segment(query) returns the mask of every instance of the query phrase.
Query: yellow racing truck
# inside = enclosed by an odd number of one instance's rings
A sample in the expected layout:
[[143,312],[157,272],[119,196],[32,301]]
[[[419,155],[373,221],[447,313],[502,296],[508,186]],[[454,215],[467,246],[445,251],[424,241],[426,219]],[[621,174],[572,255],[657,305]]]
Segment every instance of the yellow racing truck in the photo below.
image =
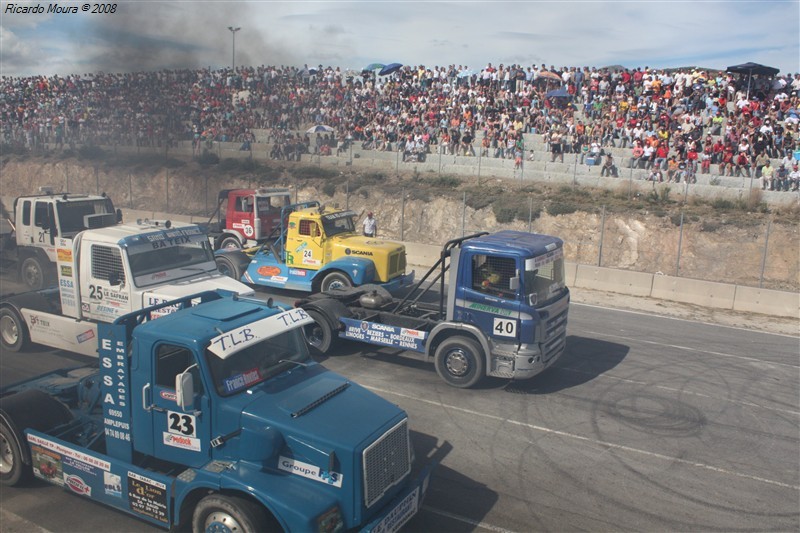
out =
[[406,274],[406,250],[402,243],[362,236],[356,232],[356,215],[353,211],[322,207],[317,200],[285,206],[281,212],[280,224],[273,230],[273,234],[260,246],[244,250],[218,250],[215,254],[218,269],[224,274],[252,285],[311,292],[327,291],[332,289],[370,284],[380,285],[390,292],[412,285],[415,271]]

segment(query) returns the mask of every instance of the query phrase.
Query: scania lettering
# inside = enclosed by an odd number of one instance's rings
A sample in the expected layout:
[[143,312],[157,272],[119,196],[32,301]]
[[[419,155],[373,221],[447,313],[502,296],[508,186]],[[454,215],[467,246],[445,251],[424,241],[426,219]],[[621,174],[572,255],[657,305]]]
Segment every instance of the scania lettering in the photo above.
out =
[[[172,530],[261,532],[265,531],[332,532],[351,530],[394,532],[420,510],[436,462],[415,461],[407,414],[397,406],[315,362],[309,355],[302,329],[311,321],[306,312],[217,291],[196,294],[162,304],[178,309],[154,321],[160,306],[139,310],[98,326],[100,364],[51,372],[0,390],[0,485],[16,486],[34,477],[122,511],[151,524]],[[248,339],[236,345],[220,342],[224,338]]]

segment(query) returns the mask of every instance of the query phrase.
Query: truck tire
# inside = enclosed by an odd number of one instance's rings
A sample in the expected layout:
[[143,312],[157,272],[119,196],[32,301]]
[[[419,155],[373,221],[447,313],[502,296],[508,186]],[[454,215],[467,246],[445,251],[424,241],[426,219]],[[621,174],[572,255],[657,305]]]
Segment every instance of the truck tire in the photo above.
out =
[[0,485],[7,486],[15,486],[27,480],[31,477],[32,470],[30,466],[25,464],[23,460],[22,452],[12,430],[4,423],[0,423]]
[[231,258],[224,255],[219,255],[215,258],[217,266],[219,272],[240,282],[243,274],[243,272],[238,263]]
[[338,339],[335,335],[333,329],[328,321],[322,314],[317,311],[311,310],[307,310],[308,315],[314,320],[314,324],[308,324],[303,328],[307,342],[311,347],[321,354],[326,354],[334,345]]
[[264,508],[254,502],[238,497],[219,494],[212,494],[203,498],[197,505],[193,513],[192,528],[193,533],[207,532],[207,533],[228,531],[229,532],[256,532],[281,531],[279,525],[270,521]]
[[13,352],[20,352],[29,344],[29,336],[26,324],[22,319],[16,310],[9,307],[0,308],[0,342],[3,348]]
[[474,386],[485,376],[485,360],[480,346],[475,340],[461,336],[453,336],[442,342],[437,348],[435,354],[435,367],[439,376],[450,385],[460,388],[468,388]]
[[20,266],[19,276],[21,281],[28,290],[39,290],[49,286],[49,276],[44,266],[39,258],[34,256],[29,256],[23,260]]
[[344,273],[336,271],[333,271],[324,276],[321,285],[321,291],[326,292],[333,289],[352,287],[353,285],[349,277]]
[[230,235],[222,238],[219,243],[218,249],[223,250],[230,250],[234,249],[239,250],[243,248],[239,240],[235,237]]

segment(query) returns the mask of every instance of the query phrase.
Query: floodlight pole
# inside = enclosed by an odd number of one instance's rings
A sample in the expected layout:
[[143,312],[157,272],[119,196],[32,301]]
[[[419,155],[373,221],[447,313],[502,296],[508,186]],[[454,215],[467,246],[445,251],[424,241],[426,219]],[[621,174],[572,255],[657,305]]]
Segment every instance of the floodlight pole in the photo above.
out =
[[228,30],[230,30],[232,34],[232,71],[235,71],[235,35],[240,29],[241,31],[241,27],[236,27],[230,26],[229,25]]

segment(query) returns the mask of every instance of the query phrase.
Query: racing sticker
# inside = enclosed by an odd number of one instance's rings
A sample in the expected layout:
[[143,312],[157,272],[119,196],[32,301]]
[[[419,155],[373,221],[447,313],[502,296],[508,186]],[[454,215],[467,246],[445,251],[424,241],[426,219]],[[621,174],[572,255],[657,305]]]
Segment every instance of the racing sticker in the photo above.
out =
[[31,446],[31,456],[33,472],[35,476],[48,482],[64,486],[62,459],[62,455],[51,450],[48,450],[40,446]]
[[168,446],[195,451],[201,451],[201,446],[200,439],[196,438],[196,417],[190,414],[168,411],[167,417],[168,431],[163,432],[163,443]]
[[122,493],[121,482],[121,476],[108,472],[104,472],[104,490],[107,495],[119,498],[121,498]]
[[335,472],[323,470],[314,465],[283,456],[279,456],[278,465],[279,469],[284,471],[336,487],[341,488],[342,484],[343,474]]
[[130,505],[130,509],[134,512],[157,520],[168,524],[167,505],[167,498],[166,485],[144,476],[128,471],[128,500]]
[[493,318],[493,331],[494,335],[498,336],[511,337],[515,337],[517,329],[517,321],[498,318]]
[[79,475],[65,475],[64,478],[65,484],[69,489],[78,494],[91,497],[92,490],[91,486],[86,483]]
[[231,377],[224,380],[224,385],[226,393],[231,393],[249,386],[262,380],[263,379],[257,367]]

